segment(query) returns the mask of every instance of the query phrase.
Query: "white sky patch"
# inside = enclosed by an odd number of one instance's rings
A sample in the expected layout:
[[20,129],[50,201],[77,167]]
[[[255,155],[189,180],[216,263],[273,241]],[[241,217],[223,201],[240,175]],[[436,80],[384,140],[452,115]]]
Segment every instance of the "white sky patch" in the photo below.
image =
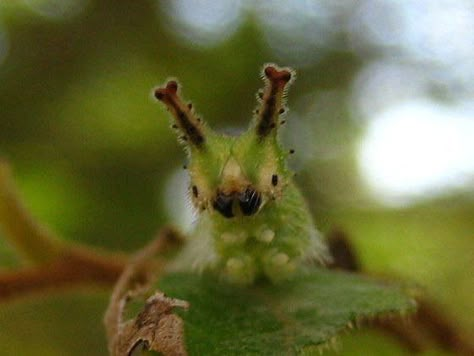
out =
[[426,70],[422,70],[417,66],[412,65],[391,60],[385,58],[367,63],[357,74],[352,91],[352,96],[353,104],[360,118],[369,119],[390,107],[412,100],[412,98],[421,97],[428,94],[432,85],[430,75]]
[[337,20],[338,8],[344,5],[338,6],[332,2],[315,0],[311,1],[295,1],[273,0],[272,1],[248,2],[253,9],[254,14],[259,20],[264,37],[272,50],[279,59],[293,65],[303,66],[312,64],[316,60],[326,54],[325,48],[330,46],[335,36],[335,28],[334,24]]
[[419,199],[442,195],[460,189],[474,189],[474,110],[465,110],[449,108],[425,101],[415,101],[397,106],[383,112],[369,123],[367,133],[360,146],[359,158],[360,170],[377,198],[392,205],[402,205]]
[[474,34],[472,30],[474,21],[474,7],[471,0],[416,0],[381,1],[377,0],[362,1],[355,11],[348,26],[348,32],[352,43],[357,49],[361,49],[372,44],[385,46],[390,50],[398,47],[411,56],[422,60],[433,61],[446,65],[458,64],[461,60],[470,60],[474,52]]
[[224,41],[234,34],[238,28],[242,20],[243,7],[241,1],[223,0],[216,1],[208,0],[175,0],[168,3],[164,8],[169,18],[173,23],[172,30],[189,42],[203,46],[214,46]]
[[404,46],[417,57],[422,59],[435,60],[443,64],[451,65],[456,64],[469,59],[474,55],[474,33],[473,29],[474,17],[474,7],[472,1],[467,1],[439,0],[437,1],[425,0],[419,1],[403,1],[400,8],[404,24],[404,28],[401,32],[400,44]]

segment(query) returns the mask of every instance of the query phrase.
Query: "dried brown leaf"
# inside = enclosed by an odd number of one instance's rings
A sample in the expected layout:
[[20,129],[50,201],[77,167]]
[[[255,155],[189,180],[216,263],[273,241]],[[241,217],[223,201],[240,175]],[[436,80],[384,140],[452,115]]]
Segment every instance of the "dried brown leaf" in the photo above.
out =
[[156,351],[166,355],[187,355],[184,340],[184,324],[181,318],[173,313],[173,309],[177,307],[188,309],[189,304],[185,301],[166,297],[163,293],[158,292],[147,299],[144,309],[137,317],[122,324],[118,331],[113,347],[112,354],[118,356],[127,355],[131,355],[138,349],[146,349]]
[[[170,251],[176,250],[181,244],[183,240],[179,232],[171,228],[166,228],[159,233],[158,237],[133,256],[117,282],[104,318],[109,344],[109,352],[115,356],[126,356],[134,354],[140,349],[147,349],[160,352],[165,355],[187,355],[183,338],[184,333],[183,322],[173,311],[174,307],[188,308],[188,302],[166,297],[163,293],[157,292],[146,300],[144,308],[136,317],[129,320],[124,320],[125,309],[131,300],[145,296],[148,292],[151,282],[155,280],[163,270],[167,260],[163,255]],[[157,254],[160,258],[154,259]]]

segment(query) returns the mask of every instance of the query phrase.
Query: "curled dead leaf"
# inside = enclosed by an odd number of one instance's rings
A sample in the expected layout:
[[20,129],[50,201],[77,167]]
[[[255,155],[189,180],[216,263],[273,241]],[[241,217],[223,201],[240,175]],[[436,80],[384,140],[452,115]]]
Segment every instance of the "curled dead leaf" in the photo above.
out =
[[[140,355],[142,350],[151,350],[159,352],[164,355],[187,355],[184,340],[184,330],[182,318],[172,313],[175,307],[188,309],[188,302],[167,297],[162,292],[156,292],[146,300],[142,311],[135,318],[124,320],[125,309],[132,300],[142,298],[149,293],[151,283],[156,280],[163,270],[167,262],[166,252],[176,250],[181,246],[183,239],[177,230],[170,228],[161,229],[158,237],[133,256],[118,280],[113,291],[109,305],[105,314],[104,321],[107,333],[109,353],[115,356],[123,356]],[[153,258],[158,255],[158,259]]]
[[186,309],[190,306],[186,301],[170,298],[159,292],[157,292],[149,298],[148,298],[142,312],[135,318],[125,322],[119,328],[118,334],[114,338],[112,354],[116,356],[135,355],[139,355],[141,350],[145,349],[159,352],[165,355],[187,355],[184,340],[184,325],[182,319],[173,313],[173,309],[177,307]]

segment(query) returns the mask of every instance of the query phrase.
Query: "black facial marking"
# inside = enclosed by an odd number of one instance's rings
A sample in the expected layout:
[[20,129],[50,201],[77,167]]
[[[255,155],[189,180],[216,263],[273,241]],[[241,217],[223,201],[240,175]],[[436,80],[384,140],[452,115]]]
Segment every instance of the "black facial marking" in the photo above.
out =
[[274,174],[273,173],[271,180],[273,186],[277,186],[278,182],[278,175]]
[[192,191],[195,198],[196,197],[197,199],[198,195],[198,190],[197,186],[193,185],[192,187]]
[[213,204],[214,209],[216,210],[222,215],[227,218],[231,218],[234,217],[234,212],[233,214],[232,208],[234,197],[233,195],[227,195],[221,192],[218,192],[218,193]]
[[249,216],[255,214],[258,210],[261,204],[261,197],[259,193],[255,190],[249,187],[243,192],[238,195],[239,205],[241,210],[244,215]]

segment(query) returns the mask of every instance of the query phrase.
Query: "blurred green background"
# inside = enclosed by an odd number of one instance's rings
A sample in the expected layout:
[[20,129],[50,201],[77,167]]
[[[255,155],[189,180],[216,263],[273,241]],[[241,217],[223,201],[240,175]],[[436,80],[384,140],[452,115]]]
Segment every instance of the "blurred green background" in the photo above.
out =
[[[474,337],[474,64],[474,2],[466,0],[450,1],[280,1],[25,0],[0,2],[0,154],[10,161],[25,201],[34,214],[65,238],[113,250],[132,251],[144,245],[163,224],[172,222],[186,228],[191,220],[185,197],[186,173],[181,167],[187,161],[170,128],[170,120],[162,107],[151,99],[151,89],[173,75],[183,83],[183,94],[211,126],[223,129],[246,127],[256,104],[255,93],[262,85],[259,72],[266,61],[295,68],[298,77],[289,94],[288,124],[282,135],[287,147],[297,150],[290,161],[322,232],[338,227],[350,235],[367,271],[418,283],[466,333]],[[81,291],[0,304],[0,355],[105,355],[105,338],[101,322],[109,291]],[[343,338],[341,354],[407,354],[393,341],[373,332],[360,332]],[[0,268],[9,269],[21,264],[0,234]]]

